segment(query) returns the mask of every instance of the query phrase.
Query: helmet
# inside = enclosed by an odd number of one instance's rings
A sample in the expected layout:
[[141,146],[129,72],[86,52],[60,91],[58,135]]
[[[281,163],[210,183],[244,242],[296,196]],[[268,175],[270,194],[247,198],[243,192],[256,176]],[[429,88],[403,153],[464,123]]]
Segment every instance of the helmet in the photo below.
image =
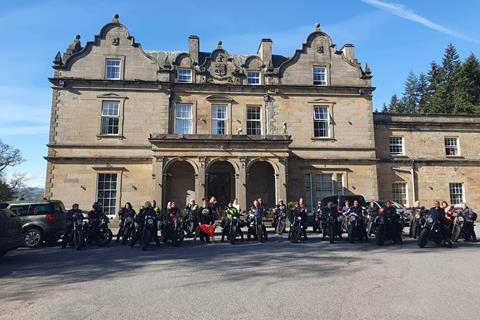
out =
[[100,205],[102,204],[98,202],[94,202],[92,206],[92,208],[96,210],[96,211],[100,210],[102,205]]

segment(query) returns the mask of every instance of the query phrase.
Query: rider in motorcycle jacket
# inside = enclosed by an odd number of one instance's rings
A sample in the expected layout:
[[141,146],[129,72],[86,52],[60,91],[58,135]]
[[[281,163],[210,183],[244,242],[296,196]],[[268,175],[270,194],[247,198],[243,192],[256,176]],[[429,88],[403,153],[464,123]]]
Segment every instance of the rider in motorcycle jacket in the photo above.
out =
[[83,214],[81,210],[79,208],[79,204],[76,203],[72,205],[72,209],[68,210],[66,213],[66,230],[64,236],[63,234],[62,243],[62,248],[66,248],[67,244],[71,243],[73,234],[73,224],[75,220],[75,219],[79,218],[83,219]]
[[[229,202],[229,203],[225,212],[225,217],[227,220],[222,230],[221,242],[223,242],[225,236],[228,231],[228,228],[232,220],[232,217],[236,216],[239,220],[240,214],[238,209],[234,206],[232,202]],[[239,228],[237,228],[237,234],[240,234],[242,241],[244,240],[244,236],[242,230]]]
[[462,203],[462,209],[461,213],[465,219],[464,227],[466,240],[469,240],[475,242],[477,241],[476,235],[474,229],[474,223],[477,218],[477,214],[469,207],[468,207],[466,203]]
[[272,226],[275,227],[276,227],[278,220],[279,216],[282,214],[287,214],[287,208],[282,199],[280,199],[277,205],[274,207],[273,212],[273,221]]
[[433,218],[435,222],[439,222],[440,224],[439,229],[445,242],[451,243],[450,236],[451,232],[445,222],[445,213],[444,209],[440,206],[440,202],[438,201],[434,201],[434,207],[433,207],[428,211],[428,215],[432,217]]
[[368,218],[367,233],[370,236],[373,232],[373,225],[375,220],[379,213],[379,209],[375,202],[372,201],[366,210]]
[[[157,216],[155,212],[152,207],[151,202],[147,201],[137,214],[134,215],[135,228],[135,232],[130,245],[133,248],[137,241],[140,240],[143,227],[145,221],[145,217],[149,216],[153,217],[156,222]],[[158,247],[160,243],[158,235],[157,223],[154,223],[153,239]]]
[[364,209],[357,200],[354,200],[353,205],[348,209],[347,214],[346,212],[347,218],[350,214],[355,213],[358,217],[359,221],[362,227],[361,226],[361,230],[363,230],[366,234],[365,222]]
[[202,225],[208,227],[213,226],[215,222],[214,217],[212,213],[212,209],[207,200],[203,198],[203,202],[202,205],[199,209],[199,233],[200,241],[210,243],[210,235],[206,233],[206,232],[202,230]]
[[125,223],[125,219],[128,217],[134,217],[136,213],[132,206],[130,202],[127,202],[123,208],[121,208],[118,214],[120,219],[119,230],[118,230],[116,242],[119,242],[120,237],[123,232],[123,228]]
[[298,204],[299,205],[295,207],[295,215],[300,215],[303,227],[302,230],[302,236],[305,241],[309,240],[307,238],[306,230],[308,225],[307,223],[308,210],[305,204],[304,203],[304,199],[302,198],[300,198]]
[[101,205],[99,202],[95,202],[92,206],[92,210],[88,213],[89,224],[89,228],[92,229],[94,229],[98,227],[99,225],[99,220],[100,218],[103,214],[101,207]]

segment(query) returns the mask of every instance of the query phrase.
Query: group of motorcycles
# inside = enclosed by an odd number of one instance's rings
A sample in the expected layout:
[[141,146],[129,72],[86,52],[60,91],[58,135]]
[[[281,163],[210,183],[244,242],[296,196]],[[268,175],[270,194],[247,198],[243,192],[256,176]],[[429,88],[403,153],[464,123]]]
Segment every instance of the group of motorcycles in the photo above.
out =
[[100,213],[97,217],[90,219],[81,212],[73,213],[71,220],[67,221],[67,227],[70,231],[65,234],[61,245],[65,247],[68,243],[79,250],[86,246],[89,243],[93,242],[102,247],[107,246],[111,241],[113,237],[113,232],[108,228],[109,218],[105,215]]
[[[374,216],[362,207],[361,214],[354,210],[345,214],[338,212],[319,209],[315,217],[314,229],[321,232],[323,242],[328,238],[330,244],[342,239],[342,234],[346,232],[348,241],[352,243],[356,240],[368,241],[370,236],[374,236],[377,244],[382,247],[388,240],[396,244],[403,244],[402,234],[405,224],[405,217],[399,212],[387,215],[381,210]],[[132,243],[135,236],[140,243],[141,247],[144,251],[153,240],[158,241],[157,233],[159,228],[164,243],[170,241],[175,246],[181,245],[185,237],[196,237],[198,218],[188,211],[184,217],[176,216],[172,219],[159,220],[157,216],[148,214],[143,217],[143,221],[136,221],[134,216],[126,216],[120,226],[119,234],[122,244]],[[444,244],[449,246],[461,237],[468,239],[470,236],[464,228],[465,219],[461,213],[457,214],[453,222],[451,230],[447,230],[445,224],[429,214],[428,209],[415,212],[410,228],[410,236],[418,241],[418,245],[423,248],[430,240],[439,245]],[[103,214],[99,214],[94,220],[81,213],[72,215],[70,231],[64,236],[63,244],[69,244],[79,250],[89,243],[95,243],[100,247],[106,246],[111,242],[113,235],[108,226],[109,218]],[[242,228],[247,228],[247,240],[253,238],[261,243],[268,239],[268,234],[262,217],[256,216],[250,211],[243,220],[238,216],[222,219],[222,240],[224,235],[233,245],[240,234],[243,239]],[[291,242],[299,242],[308,226],[301,216],[292,214],[287,216],[287,211],[276,213],[272,224],[277,234],[281,235],[286,232],[287,220],[290,220],[289,238]]]

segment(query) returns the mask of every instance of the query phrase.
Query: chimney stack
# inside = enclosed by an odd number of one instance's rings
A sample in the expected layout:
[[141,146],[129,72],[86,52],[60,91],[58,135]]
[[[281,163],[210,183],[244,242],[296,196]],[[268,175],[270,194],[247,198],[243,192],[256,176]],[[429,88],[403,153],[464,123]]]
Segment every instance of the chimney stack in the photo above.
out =
[[190,56],[193,61],[193,63],[198,64],[199,62],[199,53],[200,49],[199,44],[199,37],[195,35],[190,35],[188,39],[189,53]]
[[342,51],[345,57],[350,60],[355,60],[355,49],[353,44],[345,44],[341,51]]
[[266,67],[269,68],[272,66],[272,40],[270,39],[262,39],[259,47],[257,53],[259,55],[263,62]]

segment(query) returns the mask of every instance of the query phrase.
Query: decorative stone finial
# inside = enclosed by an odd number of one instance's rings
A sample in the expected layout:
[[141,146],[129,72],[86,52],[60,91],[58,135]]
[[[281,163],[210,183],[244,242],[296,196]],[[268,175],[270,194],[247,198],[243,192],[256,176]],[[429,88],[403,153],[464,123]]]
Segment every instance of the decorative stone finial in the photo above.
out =
[[81,36],[80,38],[80,35],[77,34],[75,37],[75,40],[80,40]]
[[61,51],[58,51],[55,57],[53,62],[55,66],[59,66],[63,65],[62,56],[60,52]]
[[220,41],[222,40],[218,41],[217,46],[218,49],[221,49],[222,47],[222,41]]
[[119,14],[114,14],[112,21],[114,23],[119,23]]
[[364,69],[365,74],[369,75],[371,74],[371,70],[368,64],[369,63],[365,63],[365,71]]
[[319,32],[320,31],[321,31],[320,27],[320,23],[316,22],[318,23],[315,23],[315,31]]

